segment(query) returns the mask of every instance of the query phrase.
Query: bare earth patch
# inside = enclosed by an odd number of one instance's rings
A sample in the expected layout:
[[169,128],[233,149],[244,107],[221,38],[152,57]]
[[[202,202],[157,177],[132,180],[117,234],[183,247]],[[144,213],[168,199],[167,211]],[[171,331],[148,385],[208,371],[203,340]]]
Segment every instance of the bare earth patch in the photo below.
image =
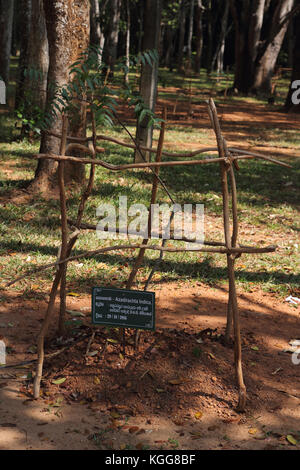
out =
[[[236,414],[237,392],[235,384],[232,347],[224,346],[222,339],[225,323],[227,292],[222,288],[210,288],[201,284],[191,287],[184,283],[156,286],[157,310],[157,332],[142,332],[138,351],[133,348],[133,331],[127,332],[125,355],[117,331],[98,328],[86,355],[88,342],[91,337],[90,300],[88,296],[68,297],[68,309],[83,313],[82,325],[69,332],[69,337],[81,340],[57,356],[46,361],[41,399],[34,401],[31,396],[33,364],[22,368],[8,368],[0,371],[0,449],[145,449],[264,449],[299,448],[300,429],[299,388],[300,368],[292,363],[290,354],[281,352],[297,334],[300,311],[272,295],[258,290],[250,293],[240,292],[239,301],[242,327],[244,371],[248,394],[246,414]],[[36,336],[47,305],[44,299],[28,299],[9,292],[0,309],[0,333],[8,348],[8,364],[33,359]],[[61,349],[63,345],[55,342],[53,328],[46,348],[48,353]],[[286,439],[290,434],[299,442],[295,446]]]

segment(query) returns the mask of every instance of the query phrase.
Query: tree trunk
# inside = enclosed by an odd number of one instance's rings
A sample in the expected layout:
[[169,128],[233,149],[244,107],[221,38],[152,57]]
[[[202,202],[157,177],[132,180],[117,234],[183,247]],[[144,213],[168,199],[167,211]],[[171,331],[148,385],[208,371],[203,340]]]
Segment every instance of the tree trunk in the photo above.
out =
[[[236,29],[235,64],[235,74],[234,87],[246,94],[252,91],[256,93],[260,91],[269,92],[271,88],[271,80],[281,46],[290,20],[295,13],[300,10],[300,4],[293,9],[294,0],[279,0],[274,3],[267,0],[245,0],[243,8],[241,10],[239,0],[230,0],[230,5]],[[265,17],[268,20],[266,25],[263,25]],[[264,38],[262,38],[262,30]]]
[[[288,94],[286,99],[285,108],[287,111],[291,111],[295,112],[300,113],[300,52],[300,15],[299,13],[295,19],[294,30],[295,35],[293,53],[293,67],[291,81]],[[296,80],[298,83],[295,84]]]
[[213,17],[212,4],[212,0],[208,0],[207,11],[208,9],[207,16],[207,48],[206,61],[206,65],[207,73],[210,74],[212,70],[213,48]]
[[[90,34],[91,44],[95,45],[99,47],[98,56],[98,63],[100,67],[102,60],[103,50],[105,42],[105,37],[102,31],[101,26],[101,20],[100,11],[99,0],[90,0],[91,4],[91,12],[90,16],[91,28]],[[107,3],[106,0],[102,5],[102,11],[105,11]]]
[[129,82],[129,77],[130,57],[130,33],[131,23],[130,8],[130,4],[129,0],[126,0],[126,12],[127,20],[126,39],[126,48],[125,52],[126,60],[126,70],[124,80],[127,85]]
[[199,74],[201,69],[201,63],[203,44],[203,26],[202,21],[204,8],[202,2],[202,0],[197,0],[196,3],[195,17],[196,39],[196,51],[194,67],[194,71]]
[[[49,86],[55,83],[59,89],[70,81],[69,72],[69,68],[78,57],[78,55],[88,48],[90,31],[89,24],[89,11],[90,5],[88,0],[44,0],[44,6],[49,46],[49,62],[48,83],[47,104],[51,103],[52,97]],[[36,171],[35,178],[30,189],[43,192],[47,191],[56,178],[57,163],[52,160],[40,160]],[[59,154],[60,139],[43,132],[40,150],[41,153],[50,153]],[[76,136],[85,136],[85,106],[81,106],[81,110],[76,117],[70,124],[69,134]],[[82,184],[84,178],[84,165],[72,164],[65,165],[66,171],[66,181],[72,180]],[[58,115],[56,119],[52,121],[49,131],[60,134],[62,123],[61,116]]]
[[20,0],[19,8],[21,9],[22,13],[20,17],[19,32],[21,41],[20,42],[20,54],[18,70],[18,78],[16,90],[15,105],[16,110],[23,99],[24,95],[24,81],[25,79],[24,72],[27,66],[28,60],[28,48],[30,32],[31,20],[32,0]]
[[174,46],[173,42],[174,38],[174,31],[172,27],[168,25],[166,27],[165,37],[166,39],[166,45],[165,62],[165,66],[172,70],[173,62],[173,56]]
[[[161,7],[161,0],[145,0],[144,21],[144,33],[142,47],[143,51],[156,49],[157,51],[159,46],[160,29]],[[157,93],[158,67],[158,62],[151,65],[147,64],[142,65],[140,85],[140,93],[146,106],[154,112],[156,103]],[[138,143],[143,146],[152,147],[152,142],[153,128],[147,126],[148,120],[146,117],[142,122],[137,124],[137,133],[136,135]],[[135,152],[135,161],[138,162],[143,161],[139,152]],[[150,158],[149,152],[144,152],[143,155],[148,162]]]
[[235,71],[234,88],[243,93],[247,94],[250,90],[253,82],[254,76],[255,59],[256,59],[264,16],[265,0],[255,0],[251,1],[247,0],[243,0],[243,8],[241,8],[239,0],[230,0],[230,6],[235,25]]
[[187,46],[187,53],[188,65],[188,69],[192,68],[191,67],[192,59],[192,38],[193,34],[194,14],[194,0],[190,0],[190,4],[189,21],[188,37]]
[[216,70],[218,74],[222,73],[224,69],[224,61],[225,43],[227,32],[227,28],[229,12],[229,5],[228,1],[225,1],[224,14],[223,12],[221,23],[221,29],[219,38],[215,54],[213,61],[213,69],[216,63]]
[[294,4],[294,0],[282,0],[278,2],[271,25],[269,34],[266,40],[266,46],[262,55],[259,60],[255,70],[252,91],[270,93],[272,86],[272,78],[279,53],[282,46],[283,40],[287,30],[289,22],[285,22],[284,26],[279,29],[278,27],[286,16],[291,12]]
[[39,70],[41,80],[36,90],[32,89],[32,85],[28,78],[25,78],[24,85],[25,90],[30,90],[34,96],[34,102],[39,108],[44,109],[46,101],[47,85],[47,78],[49,63],[49,55],[47,34],[43,4],[43,0],[32,0],[31,21],[28,44],[27,65],[27,69],[35,69]]
[[178,53],[178,71],[182,73],[183,67],[184,47],[185,33],[186,13],[185,1],[181,0],[180,8],[179,21],[179,32]]
[[13,18],[14,6],[14,0],[0,0],[0,76],[7,86],[9,82],[9,75],[10,59],[12,39]]
[[111,18],[109,31],[106,44],[106,52],[105,56],[106,60],[105,59],[106,64],[110,69],[113,74],[114,66],[116,61],[117,55],[117,51],[119,32],[120,14],[121,0],[110,0],[110,7],[112,14]]

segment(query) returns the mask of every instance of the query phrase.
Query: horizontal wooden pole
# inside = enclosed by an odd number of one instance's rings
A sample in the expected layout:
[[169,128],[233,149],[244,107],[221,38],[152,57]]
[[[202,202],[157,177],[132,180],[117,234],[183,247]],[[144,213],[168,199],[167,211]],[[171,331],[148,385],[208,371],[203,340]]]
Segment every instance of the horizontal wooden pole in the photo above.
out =
[[248,254],[275,252],[277,246],[273,245],[262,248],[256,247],[249,247],[245,248],[237,247],[233,248],[219,247],[205,247],[203,246],[192,249],[161,246],[153,245],[137,244],[135,245],[128,244],[124,245],[115,245],[102,248],[71,257],[41,266],[38,267],[13,280],[6,284],[6,288],[21,280],[36,273],[50,268],[62,264],[84,258],[98,255],[99,254],[114,251],[129,249],[144,249],[158,251],[178,253],[181,252],[201,252],[227,254],[235,254],[250,253]]
[[[245,159],[250,157],[255,158],[263,159],[282,166],[290,168],[292,166],[279,160],[278,160],[271,157],[242,149],[231,147],[229,147],[228,150],[233,153],[241,153],[244,155],[234,156],[233,157],[234,160],[239,159]],[[190,158],[199,155],[203,153],[216,152],[218,151],[217,147],[205,147],[207,148],[198,149],[192,152],[178,153],[163,151],[162,155],[174,158]],[[137,149],[137,146],[134,144],[130,144],[120,140],[102,135],[98,135],[97,140],[109,141],[125,147],[133,149]],[[88,142],[93,139],[91,137],[82,138],[76,137],[68,136],[69,141],[84,143]],[[147,151],[153,153],[157,153],[157,149],[143,146],[139,146],[139,150]],[[46,131],[50,134],[58,138],[62,138],[60,134]],[[103,153],[104,149],[97,148],[97,152]]]
[[198,165],[205,164],[221,162],[226,160],[223,158],[216,158],[200,160],[174,161],[151,162],[137,163],[119,165],[115,165],[107,163],[101,160],[96,160],[84,158],[68,156],[61,156],[53,154],[37,154],[32,157],[39,159],[50,159],[58,161],[68,161],[76,163],[85,164],[93,164],[98,165],[110,170],[115,171],[125,170],[130,169],[162,167],[168,167],[188,165]]

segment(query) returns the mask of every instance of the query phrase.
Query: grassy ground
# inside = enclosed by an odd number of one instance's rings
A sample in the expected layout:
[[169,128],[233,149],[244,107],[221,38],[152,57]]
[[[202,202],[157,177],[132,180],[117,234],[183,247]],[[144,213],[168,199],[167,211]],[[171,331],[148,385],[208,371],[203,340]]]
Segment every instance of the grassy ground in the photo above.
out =
[[[282,295],[297,291],[299,284],[299,237],[300,223],[299,212],[300,160],[289,158],[292,169],[283,168],[258,160],[241,162],[240,171],[237,177],[241,220],[240,242],[260,245],[277,243],[280,249],[275,253],[251,256],[245,255],[237,260],[237,280],[239,285],[248,290],[259,287]],[[0,207],[0,258],[1,284],[34,266],[55,260],[60,242],[59,217],[59,203],[56,199],[45,200],[38,197],[29,204],[18,204],[7,198],[11,190],[24,187],[33,176],[36,164],[29,156],[38,150],[38,142],[16,141],[17,132],[14,118],[6,114],[0,114],[0,196],[3,203]],[[205,203],[206,239],[222,240],[221,221],[222,203],[218,170],[216,166],[164,168],[160,174],[178,203]],[[86,209],[85,222],[97,223],[96,208],[103,202],[118,202],[118,196],[127,195],[129,204],[139,202],[148,205],[152,179],[150,171],[129,171],[118,174],[97,167],[95,187]],[[73,290],[88,292],[91,286],[105,284],[123,287],[131,268],[135,253],[126,251],[99,256],[71,264],[68,273],[68,287]],[[222,254],[166,254],[160,269],[154,276],[154,282],[177,280],[218,284],[227,282],[226,259]],[[216,93],[231,84],[232,76],[228,75],[218,82],[213,76],[209,82],[203,73],[199,79],[188,80],[163,70],[160,75],[160,90],[159,99],[175,102],[178,93],[169,87],[178,86],[193,90],[192,101],[196,103],[212,92]],[[250,123],[248,129],[253,143],[295,150],[299,155],[300,143],[299,133],[294,129],[254,125]],[[187,143],[196,147],[215,144],[212,132],[193,126],[172,123],[167,129],[166,144],[168,150],[179,151]],[[48,270],[37,278],[33,276],[15,285],[13,288],[32,295],[49,290],[53,272]],[[105,160],[113,164],[132,162],[132,151],[105,142]],[[82,232],[74,253],[96,248],[100,244],[109,245],[110,241],[99,241],[93,232]],[[148,252],[144,264],[137,278],[137,286],[141,287],[157,256],[157,252]],[[68,208],[70,218],[75,217],[76,207],[80,193],[79,188],[73,188],[69,195]],[[128,137],[120,127],[104,130],[108,135],[124,139]],[[278,87],[282,103],[287,89],[288,79],[282,79]],[[253,98],[230,98],[231,102],[253,102]],[[168,202],[167,196],[159,189],[158,202]],[[230,99],[216,94],[216,102],[226,103]],[[183,94],[181,98],[185,103],[190,98]],[[129,130],[134,134],[134,127],[128,126]],[[257,106],[264,100],[257,100]],[[159,136],[156,130],[155,139]]]

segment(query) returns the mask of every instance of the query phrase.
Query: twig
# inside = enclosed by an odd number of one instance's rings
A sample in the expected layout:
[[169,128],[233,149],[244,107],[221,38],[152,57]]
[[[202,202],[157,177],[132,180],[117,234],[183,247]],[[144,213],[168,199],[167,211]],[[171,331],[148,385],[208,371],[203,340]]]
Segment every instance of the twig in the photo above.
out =
[[93,331],[93,332],[88,342],[85,354],[85,356],[87,356],[89,352],[90,347],[95,337],[96,331]]

